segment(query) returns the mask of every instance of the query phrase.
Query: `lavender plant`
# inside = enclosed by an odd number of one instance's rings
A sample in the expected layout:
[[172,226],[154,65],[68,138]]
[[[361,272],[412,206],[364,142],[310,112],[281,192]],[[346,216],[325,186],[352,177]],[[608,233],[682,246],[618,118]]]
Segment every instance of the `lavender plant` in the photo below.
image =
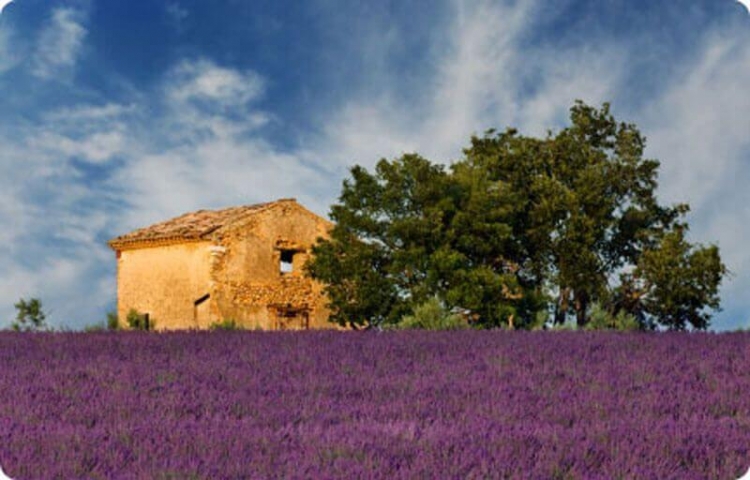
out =
[[204,332],[151,334],[139,332],[0,334],[0,465],[13,479],[112,478],[514,478],[602,479],[631,478],[731,479],[739,477],[750,464],[750,334],[625,333],[615,332],[516,332],[467,330],[455,332],[400,331],[378,332]]

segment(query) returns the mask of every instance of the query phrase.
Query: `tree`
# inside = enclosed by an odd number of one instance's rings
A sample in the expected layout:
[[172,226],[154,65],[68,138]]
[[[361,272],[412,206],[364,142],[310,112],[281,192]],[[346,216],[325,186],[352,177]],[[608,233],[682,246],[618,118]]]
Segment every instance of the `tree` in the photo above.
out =
[[[310,275],[326,284],[325,290],[330,300],[331,319],[339,324],[359,327],[398,322],[402,316],[435,294],[443,277],[435,274],[431,267],[435,259],[440,257],[446,238],[446,225],[455,212],[453,197],[457,194],[456,187],[442,167],[431,163],[417,155],[405,155],[392,162],[383,159],[377,165],[373,174],[358,166],[351,168],[351,178],[344,181],[339,204],[332,206],[331,217],[335,223],[330,240],[320,242],[313,249],[313,260],[305,267]],[[451,262],[442,254],[442,261]]]
[[46,319],[46,315],[42,309],[42,302],[37,298],[32,298],[27,301],[22,298],[14,305],[17,312],[16,319],[11,325],[11,329],[18,331],[38,331],[47,329]]
[[351,179],[345,180],[339,204],[332,206],[331,216],[335,223],[330,239],[319,242],[313,249],[313,257],[306,267],[308,274],[324,283],[330,302],[332,320],[340,324],[358,327],[397,323],[433,298],[445,306],[471,312],[475,322],[487,326],[512,323],[518,303],[526,297],[519,292],[514,263],[505,255],[511,230],[503,219],[511,209],[511,200],[502,185],[490,185],[480,172],[449,172],[417,155],[408,154],[392,161],[380,160],[372,174],[357,165],[351,169]]
[[[640,320],[642,328],[653,328],[658,324],[671,328],[708,328],[711,311],[719,308],[718,287],[726,271],[716,246],[692,246],[685,238],[687,205],[660,206],[655,194],[659,161],[644,158],[645,139],[634,125],[616,122],[606,102],[600,110],[577,101],[570,111],[571,124],[556,134],[550,132],[543,138],[524,137],[512,128],[500,133],[490,129],[481,137],[473,137],[462,159],[446,169],[412,153],[392,161],[380,160],[373,174],[356,165],[330,215],[336,223],[330,239],[318,243],[307,273],[326,283],[334,320],[343,324],[366,325],[397,322],[433,296],[446,307],[466,310],[482,326],[506,325],[523,328],[538,326],[540,318],[551,315],[554,323],[562,324],[571,316],[581,328],[588,324],[593,304],[614,317],[621,311]],[[671,266],[665,274],[659,261]]]
[[689,326],[696,329],[706,329],[710,324],[711,310],[718,310],[720,305],[718,287],[727,270],[720,258],[718,247],[712,245],[707,247],[691,245],[684,239],[684,228],[679,228],[662,236],[658,245],[644,251],[639,258],[635,270],[630,274],[623,274],[622,283],[618,290],[617,295],[620,300],[620,310],[636,315],[640,318],[642,323],[650,328],[654,328],[657,323],[670,329],[683,330]]
[[658,161],[642,159],[645,141],[634,125],[615,122],[606,102],[599,111],[578,101],[571,109],[571,125],[553,136],[550,132],[545,139],[522,137],[513,128],[496,135],[492,130],[481,138],[472,138],[472,145],[466,152],[466,168],[488,171],[491,179],[506,183],[514,192],[517,200],[513,223],[519,264],[523,266],[521,276],[539,289],[545,288],[555,296],[554,319],[557,324],[563,323],[569,314],[574,314],[580,327],[585,325],[589,306],[593,302],[606,303],[609,295],[609,282],[619,269],[634,263],[644,247],[654,245],[659,235],[675,226],[676,222],[687,209],[685,205],[665,207],[659,205],[655,197]]

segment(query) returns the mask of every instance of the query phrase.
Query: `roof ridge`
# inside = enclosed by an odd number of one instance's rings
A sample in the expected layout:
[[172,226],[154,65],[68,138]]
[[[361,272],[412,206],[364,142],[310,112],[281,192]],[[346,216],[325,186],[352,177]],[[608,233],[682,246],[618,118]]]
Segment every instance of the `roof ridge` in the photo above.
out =
[[203,239],[207,235],[221,228],[231,224],[248,214],[259,213],[280,203],[297,202],[295,198],[282,198],[275,201],[221,208],[212,210],[203,209],[187,212],[160,222],[136,229],[112,239],[108,242],[109,246],[114,249],[119,249],[124,246],[144,243],[163,242],[169,240],[179,241],[184,240],[197,241]]

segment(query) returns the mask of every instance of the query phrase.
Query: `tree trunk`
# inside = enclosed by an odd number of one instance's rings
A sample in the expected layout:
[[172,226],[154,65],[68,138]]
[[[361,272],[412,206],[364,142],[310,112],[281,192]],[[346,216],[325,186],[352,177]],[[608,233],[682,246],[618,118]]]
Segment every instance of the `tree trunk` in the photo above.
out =
[[588,294],[584,292],[580,293],[577,292],[576,295],[574,306],[576,314],[577,326],[579,328],[585,327],[588,322],[587,314],[587,309],[589,302]]
[[569,300],[570,290],[567,286],[561,289],[556,307],[554,322],[555,325],[561,325],[565,323],[566,317],[569,307]]

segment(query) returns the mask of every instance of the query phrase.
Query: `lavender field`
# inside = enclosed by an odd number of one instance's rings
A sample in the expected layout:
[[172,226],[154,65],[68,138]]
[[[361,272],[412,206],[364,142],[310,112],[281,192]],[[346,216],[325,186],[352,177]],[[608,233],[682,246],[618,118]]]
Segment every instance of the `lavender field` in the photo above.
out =
[[750,467],[750,334],[625,334],[598,332],[315,332],[293,333],[229,332],[148,334],[138,333],[0,334],[0,465],[14,479],[131,478],[178,479],[267,478],[481,478],[607,479],[628,478],[733,479]]

